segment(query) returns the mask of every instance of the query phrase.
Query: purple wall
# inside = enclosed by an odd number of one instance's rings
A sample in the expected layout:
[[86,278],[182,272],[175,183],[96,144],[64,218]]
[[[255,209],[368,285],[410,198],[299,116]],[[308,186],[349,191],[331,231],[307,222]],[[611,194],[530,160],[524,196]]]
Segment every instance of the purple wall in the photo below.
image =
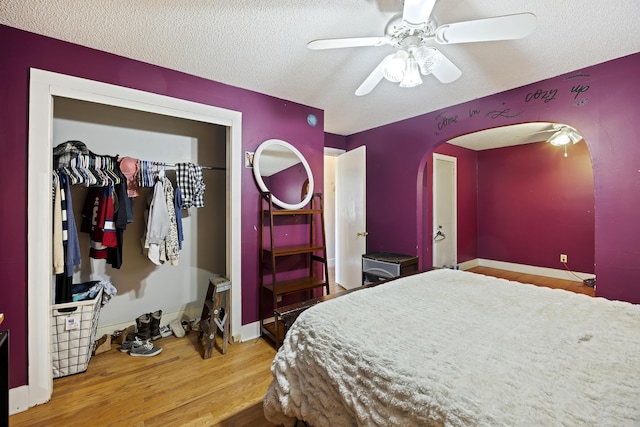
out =
[[[423,221],[428,215],[423,212],[425,166],[435,147],[456,136],[498,126],[533,121],[548,121],[563,122],[578,128],[588,145],[593,167],[595,199],[595,272],[597,276],[597,296],[640,303],[640,222],[636,219],[640,207],[640,143],[640,126],[638,101],[640,93],[637,77],[640,72],[640,54],[635,54],[526,86],[454,106],[445,109],[349,136],[346,141],[348,150],[367,144],[367,205],[378,207],[367,211],[368,237],[368,250],[390,249],[409,254],[418,253],[431,242],[423,237]],[[393,237],[389,237],[389,230],[394,230]]]
[[346,137],[344,136],[334,134],[330,133],[325,133],[325,147],[334,148],[339,149],[346,150]]
[[[3,160],[8,167],[0,168],[1,189],[0,199],[6,201],[0,209],[0,241],[4,242],[0,263],[3,279],[0,288],[0,311],[6,314],[2,327],[11,330],[11,388],[26,384],[27,378],[27,206],[27,167],[29,68],[31,67],[151,92],[243,112],[243,131],[242,151],[254,151],[262,141],[273,138],[285,140],[296,146],[308,160],[319,189],[323,184],[324,115],[323,111],[189,75],[0,25],[0,101],[1,105],[0,126]],[[257,320],[258,270],[257,260],[259,235],[257,231],[259,198],[251,169],[242,168],[242,201],[241,230],[242,259],[232,261],[242,263],[242,287],[243,325]],[[314,114],[319,119],[316,127],[309,126],[306,120],[308,114]]]
[[568,255],[568,267],[573,271],[594,273],[594,190],[593,171],[587,146],[583,141],[567,148],[568,156],[564,158],[564,149],[544,142],[524,145],[483,151],[478,153],[478,256],[482,258],[550,268],[564,268],[558,259],[561,253]]

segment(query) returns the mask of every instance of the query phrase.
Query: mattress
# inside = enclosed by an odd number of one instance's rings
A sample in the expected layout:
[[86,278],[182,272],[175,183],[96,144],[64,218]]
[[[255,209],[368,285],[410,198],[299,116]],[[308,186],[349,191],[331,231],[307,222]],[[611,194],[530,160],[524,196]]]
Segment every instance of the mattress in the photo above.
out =
[[290,329],[272,364],[273,380],[264,398],[265,417],[271,422],[292,427],[298,418],[315,427],[340,426],[640,426],[640,306],[553,289],[528,285],[457,270],[436,270],[399,279],[324,302],[304,311]]

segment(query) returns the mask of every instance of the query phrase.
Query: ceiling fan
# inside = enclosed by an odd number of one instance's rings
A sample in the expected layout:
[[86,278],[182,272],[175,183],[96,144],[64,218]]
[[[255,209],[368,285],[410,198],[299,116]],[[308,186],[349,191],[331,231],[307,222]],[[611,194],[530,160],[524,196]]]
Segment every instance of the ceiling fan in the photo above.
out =
[[530,12],[455,23],[437,26],[431,16],[436,0],[405,0],[402,13],[393,16],[386,26],[384,36],[325,39],[314,40],[306,44],[308,48],[314,50],[354,47],[392,45],[398,49],[395,53],[387,56],[382,60],[357,89],[355,95],[362,96],[370,93],[383,78],[396,83],[403,87],[413,87],[422,83],[421,75],[433,74],[441,83],[450,83],[461,77],[462,71],[436,48],[428,44],[432,41],[442,45],[461,43],[519,39],[525,37],[533,31],[536,25],[536,16]]

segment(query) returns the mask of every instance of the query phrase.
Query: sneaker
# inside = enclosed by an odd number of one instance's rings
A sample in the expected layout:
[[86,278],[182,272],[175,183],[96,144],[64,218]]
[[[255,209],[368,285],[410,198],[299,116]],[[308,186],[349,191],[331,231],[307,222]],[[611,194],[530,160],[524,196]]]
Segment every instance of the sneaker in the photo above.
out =
[[185,332],[180,321],[176,319],[176,320],[171,321],[169,325],[173,333],[176,337],[180,338],[185,336]]
[[172,331],[169,325],[165,325],[160,327],[160,334],[163,339],[172,335]]
[[145,342],[137,336],[133,334],[129,334],[123,341],[121,345],[120,351],[126,353],[130,352],[134,344],[142,345]]
[[134,342],[129,353],[132,356],[145,357],[149,357],[154,356],[162,352],[162,348],[154,346],[150,340],[139,343]]

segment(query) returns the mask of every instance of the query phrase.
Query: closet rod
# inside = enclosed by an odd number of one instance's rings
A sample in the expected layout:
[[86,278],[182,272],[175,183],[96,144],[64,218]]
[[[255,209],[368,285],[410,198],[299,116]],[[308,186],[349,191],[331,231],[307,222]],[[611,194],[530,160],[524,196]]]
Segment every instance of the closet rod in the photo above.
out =
[[[226,167],[222,167],[206,166],[199,166],[203,169],[210,170],[226,170]],[[176,164],[169,163],[165,163],[165,165],[166,167],[172,169],[170,170],[174,170],[177,168]]]

